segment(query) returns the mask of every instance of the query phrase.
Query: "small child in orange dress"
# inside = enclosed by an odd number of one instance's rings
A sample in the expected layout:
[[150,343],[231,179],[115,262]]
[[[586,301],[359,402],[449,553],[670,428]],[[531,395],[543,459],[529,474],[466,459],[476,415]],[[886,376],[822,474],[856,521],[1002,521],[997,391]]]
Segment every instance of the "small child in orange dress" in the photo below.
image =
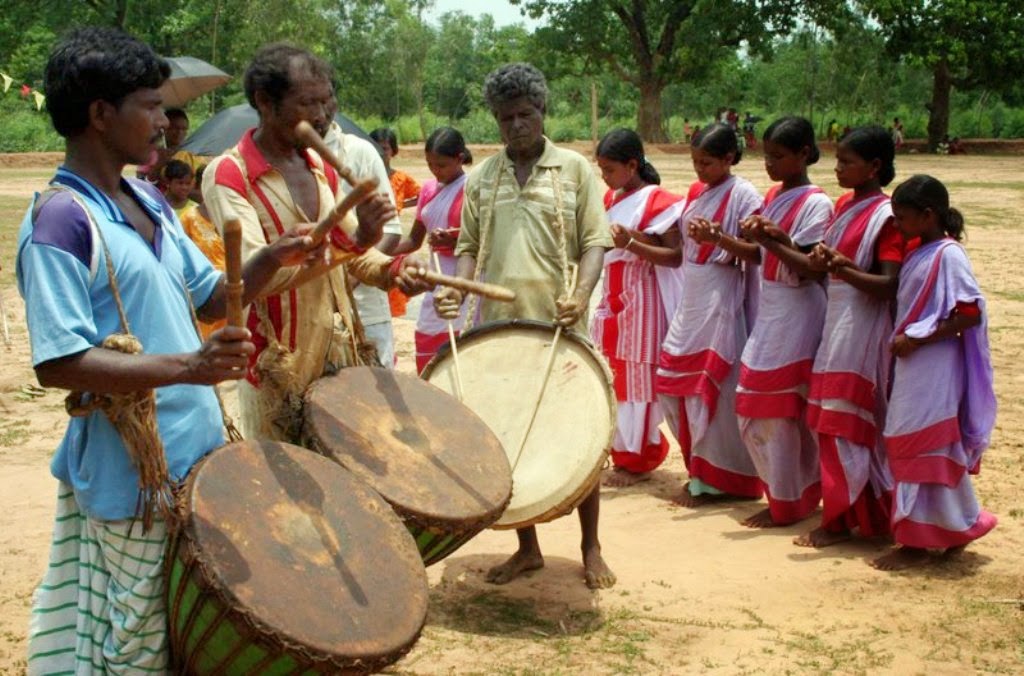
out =
[[[197,204],[193,202],[179,214],[179,218],[186,234],[198,247],[216,269],[223,272],[225,268],[225,249],[223,239],[220,233],[210,220],[208,211],[203,203]],[[225,325],[226,320],[219,320],[212,323],[198,322],[204,342],[211,333]],[[197,172],[196,183],[201,183],[203,166]]]

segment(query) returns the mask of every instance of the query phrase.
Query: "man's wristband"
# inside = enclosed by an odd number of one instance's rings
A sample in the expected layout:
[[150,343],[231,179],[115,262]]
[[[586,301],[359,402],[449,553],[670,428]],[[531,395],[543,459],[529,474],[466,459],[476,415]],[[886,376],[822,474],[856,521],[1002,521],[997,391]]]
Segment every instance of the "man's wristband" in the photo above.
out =
[[400,276],[403,263],[406,258],[407,258],[408,254],[400,254],[395,256],[389,266],[389,276],[392,278],[396,278]]
[[333,246],[344,251],[359,255],[364,254],[370,247],[361,247],[338,226],[336,226],[330,230],[329,240]]

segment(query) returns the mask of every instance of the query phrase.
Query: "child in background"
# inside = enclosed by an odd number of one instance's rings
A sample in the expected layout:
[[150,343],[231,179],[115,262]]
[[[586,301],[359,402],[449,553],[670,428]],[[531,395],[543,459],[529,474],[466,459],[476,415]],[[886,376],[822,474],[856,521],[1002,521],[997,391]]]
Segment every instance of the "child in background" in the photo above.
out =
[[602,177],[610,189],[604,198],[615,248],[605,253],[603,293],[592,324],[592,338],[608,360],[614,375],[614,388],[618,402],[616,432],[611,452],[614,469],[607,477],[604,485],[622,487],[651,478],[649,474],[661,464],[668,452],[668,442],[658,429],[663,417],[653,388],[661,343],[676,309],[682,291],[681,236],[676,226],[683,207],[683,198],[659,187],[661,177],[645,157],[642,140],[633,130],[617,129],[604,136],[595,152]]
[[[225,248],[221,234],[210,220],[205,204],[192,202],[191,205],[182,210],[178,216],[185,232],[217,270],[223,272],[225,268]],[[226,325],[226,318],[210,323],[199,321],[200,332],[205,341],[214,331]],[[202,177],[205,166],[198,168],[195,181],[201,185]]]
[[818,435],[822,480],[823,512],[821,526],[793,540],[798,546],[823,547],[850,539],[856,533],[863,537],[888,534],[893,481],[881,442],[886,407],[890,358],[886,345],[892,329],[891,312],[904,250],[903,239],[893,222],[889,198],[881,190],[894,179],[894,146],[891,136],[879,125],[853,129],[837,146],[836,173],[840,186],[854,191],[841,196],[823,242],[812,251],[809,259],[812,269],[829,273],[825,326],[812,371],[807,410],[808,424]]
[[180,160],[170,160],[165,166],[162,173],[165,186],[165,197],[180,219],[183,212],[197,204],[189,197],[195,185],[193,169],[185,162]]
[[[389,128],[380,127],[370,132],[369,137],[380,146],[384,163],[388,173],[389,179],[395,198],[395,207],[399,214],[406,207],[416,206],[421,187],[409,174],[392,168],[390,164],[391,159],[398,154],[399,148],[395,132]],[[405,315],[407,308],[408,298],[399,288],[391,288],[388,293],[389,304],[392,317],[401,317]]]
[[[431,250],[431,268],[436,252],[442,273],[455,276],[457,261],[454,252],[461,223],[461,213],[466,177],[463,166],[472,162],[472,157],[461,133],[450,127],[443,127],[434,131],[427,139],[425,147],[428,168],[435,178],[426,182],[420,192],[416,217],[408,238],[401,241],[395,251],[395,255],[418,250],[426,237]],[[416,328],[415,336],[417,373],[421,372],[433,356],[449,339],[446,320],[440,318],[435,311],[432,290],[424,295]],[[456,333],[461,330],[465,322],[466,304],[455,324]]]
[[949,205],[949,194],[941,182],[929,176],[917,175],[898,186],[891,197],[896,224],[907,241],[920,240],[920,246],[907,255],[900,273],[896,326],[890,349],[896,359],[884,437],[892,473],[896,483],[891,527],[898,548],[871,563],[881,570],[898,570],[927,563],[930,548],[952,556],[996,526],[996,518],[979,507],[969,475],[977,472],[995,422],[996,407],[984,301],[963,246],[959,244],[963,231],[963,217]]
[[770,124],[763,136],[766,170],[772,180],[782,182],[768,190],[761,214],[750,217],[740,225],[745,236],[763,247],[762,286],[757,321],[743,352],[736,405],[741,434],[764,484],[769,507],[743,521],[743,525],[755,528],[783,526],[805,519],[819,505],[821,493],[818,441],[805,422],[806,398],[813,362],[821,337],[826,305],[822,273],[809,270],[807,254],[824,238],[825,227],[832,219],[832,203],[822,190],[809,181],[807,168],[820,159],[812,123],[801,117],[784,117]]
[[657,373],[656,386],[666,419],[681,445],[690,479],[676,501],[684,506],[695,507],[717,497],[760,498],[762,491],[760,479],[739,433],[734,402],[741,355],[752,319],[748,313],[748,280],[755,271],[746,271],[744,263],[755,264],[761,259],[758,245],[739,239],[739,223],[760,208],[763,200],[750,182],[731,174],[731,167],[742,158],[736,133],[729,125],[717,123],[707,127],[693,139],[691,154],[698,181],[691,186],[679,225],[688,229],[683,251],[684,281],[682,296],[664,342]]

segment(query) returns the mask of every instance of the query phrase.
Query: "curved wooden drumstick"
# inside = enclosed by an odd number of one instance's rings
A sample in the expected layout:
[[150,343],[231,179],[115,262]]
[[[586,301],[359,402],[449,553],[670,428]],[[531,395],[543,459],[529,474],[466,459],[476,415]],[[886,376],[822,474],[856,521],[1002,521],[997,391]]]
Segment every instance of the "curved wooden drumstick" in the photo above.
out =
[[509,288],[494,284],[485,283],[453,276],[446,275],[423,268],[410,268],[409,274],[432,284],[452,287],[466,293],[473,293],[494,300],[505,302],[514,302],[517,294]]
[[[455,391],[456,397],[461,403],[464,399],[456,338],[454,328],[454,321],[448,318],[447,323],[447,327],[449,338],[449,344],[451,348],[455,378]],[[433,254],[433,262],[437,273],[441,274],[441,267],[439,255],[436,251]]]
[[346,195],[316,227],[311,234],[314,244],[319,244],[335,226],[340,227],[354,243],[356,240],[356,233],[358,227],[347,227],[344,218],[347,213],[356,206],[369,198],[377,188],[378,182],[374,177],[360,182]]
[[299,140],[307,146],[312,148],[326,161],[331,164],[340,176],[352,187],[356,187],[359,181],[347,167],[343,165],[316,130],[306,121],[300,121],[296,126],[294,131]]
[[[520,444],[512,461],[511,466],[514,472],[517,466],[527,442],[546,390],[550,377],[560,337],[564,328],[560,323],[556,329],[549,352],[543,375],[540,389],[533,407],[532,412]],[[578,266],[571,263],[571,279],[569,287],[570,296],[576,289],[578,273]]]
[[237,217],[230,215],[225,222],[223,236],[225,248],[226,294],[226,312],[227,324],[234,327],[244,327],[243,302],[244,283],[242,279],[241,242],[241,223]]

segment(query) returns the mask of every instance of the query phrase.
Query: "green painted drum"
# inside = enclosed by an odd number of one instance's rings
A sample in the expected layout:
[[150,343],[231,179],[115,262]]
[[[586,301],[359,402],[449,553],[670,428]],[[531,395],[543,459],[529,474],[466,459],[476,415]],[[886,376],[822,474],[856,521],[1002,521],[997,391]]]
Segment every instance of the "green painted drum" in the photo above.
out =
[[175,674],[325,674],[375,672],[396,661],[414,645],[425,623],[428,593],[425,569],[407,529],[379,496],[337,464],[297,446],[273,442],[239,442],[219,448],[196,465],[189,477],[182,496],[188,512],[184,527],[168,551],[167,588],[170,638]]
[[500,441],[478,416],[452,396],[410,374],[380,368],[352,367],[318,380],[306,391],[304,444],[341,464],[379,493],[391,505],[412,533],[426,565],[433,564],[448,556],[500,517],[512,494],[511,471]]

